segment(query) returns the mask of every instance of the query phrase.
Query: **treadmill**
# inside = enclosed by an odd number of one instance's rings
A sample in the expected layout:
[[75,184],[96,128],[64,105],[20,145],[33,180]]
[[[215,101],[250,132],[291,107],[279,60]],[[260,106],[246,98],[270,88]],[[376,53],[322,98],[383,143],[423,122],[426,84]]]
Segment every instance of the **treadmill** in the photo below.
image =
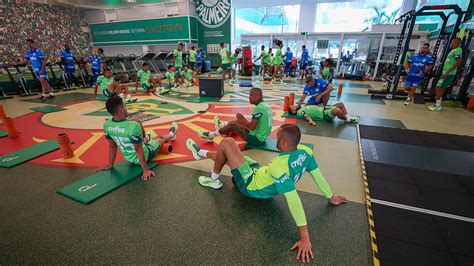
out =
[[152,60],[158,70],[160,70],[160,72],[166,72],[167,70],[167,65],[165,61],[166,58],[168,54],[168,52],[163,51],[159,51]]
[[137,57],[135,61],[139,63],[140,70],[141,69],[141,65],[146,62],[150,67],[150,71],[154,74],[159,74],[160,72],[159,70],[153,62],[154,61],[152,61],[155,56],[156,55],[154,51],[148,51],[146,52],[140,56]]

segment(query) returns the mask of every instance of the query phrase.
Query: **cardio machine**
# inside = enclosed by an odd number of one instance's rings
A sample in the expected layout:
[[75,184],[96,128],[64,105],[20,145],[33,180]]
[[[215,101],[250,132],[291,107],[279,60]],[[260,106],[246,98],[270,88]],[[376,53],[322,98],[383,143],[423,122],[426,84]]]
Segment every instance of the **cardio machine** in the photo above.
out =
[[[22,97],[28,96],[37,95],[37,93],[33,93],[30,88],[26,80],[20,67],[26,67],[26,63],[22,65],[3,65],[2,68],[4,68],[10,80],[15,86],[18,94]],[[11,72],[13,71],[14,73]]]

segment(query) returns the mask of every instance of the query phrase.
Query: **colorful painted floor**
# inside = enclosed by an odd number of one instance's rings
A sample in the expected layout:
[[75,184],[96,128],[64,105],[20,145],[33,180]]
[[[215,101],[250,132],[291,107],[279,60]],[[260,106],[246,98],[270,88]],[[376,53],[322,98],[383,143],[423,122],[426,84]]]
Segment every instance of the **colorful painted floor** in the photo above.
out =
[[[63,160],[59,151],[55,151],[9,169],[0,167],[0,210],[0,264],[37,263],[146,263],[209,264],[217,261],[232,264],[288,264],[297,263],[294,252],[288,250],[299,237],[283,197],[263,201],[244,198],[233,186],[230,178],[224,178],[224,188],[219,191],[212,191],[199,186],[197,176],[208,173],[212,165],[209,160],[195,161],[186,149],[184,140],[190,136],[205,148],[214,149],[221,139],[216,138],[215,143],[205,143],[197,138],[196,130],[213,128],[213,115],[219,115],[224,120],[231,120],[237,111],[249,115],[253,106],[248,105],[247,88],[226,85],[227,94],[220,100],[200,103],[193,101],[197,96],[196,88],[158,97],[144,94],[138,94],[139,101],[128,105],[129,112],[141,110],[160,117],[145,122],[145,127],[163,135],[173,120],[180,124],[178,137],[170,155],[158,155],[153,159],[161,165],[154,169],[156,177],[147,182],[136,179],[86,206],[56,193],[58,189],[93,173],[95,168],[106,164],[108,159],[107,146],[101,127],[108,115],[103,101],[92,101],[92,88],[58,93],[56,99],[41,104],[36,97],[10,99],[1,101],[8,115],[12,117],[21,136],[13,139],[6,137],[0,138],[0,156],[50,139],[55,139],[58,133],[67,133],[73,143],[75,158]],[[314,151],[319,164],[334,192],[347,197],[350,203],[339,207],[330,207],[307,175],[297,185],[307,215],[315,256],[314,265],[372,265],[372,250],[365,202],[366,198],[361,170],[356,125],[336,121],[332,123],[320,122],[315,128],[291,118],[282,118],[281,104],[284,96],[292,92],[301,95],[303,85],[294,80],[283,85],[267,86],[254,81],[254,85],[261,87],[274,112],[275,128],[284,123],[298,123],[303,133],[303,142],[315,144]],[[342,97],[331,97],[331,102],[343,101],[350,114],[361,116],[360,125],[400,128],[462,135],[474,136],[474,114],[463,109],[446,107],[439,113],[427,112],[427,105],[414,104],[405,108],[402,101],[388,101],[370,98],[366,90],[372,88],[379,89],[383,83],[335,80],[336,85],[342,83],[344,87]],[[277,153],[246,149],[245,154],[267,164]],[[49,105],[61,107],[65,110],[43,114],[29,109]],[[229,168],[225,168],[223,174],[230,176]]]

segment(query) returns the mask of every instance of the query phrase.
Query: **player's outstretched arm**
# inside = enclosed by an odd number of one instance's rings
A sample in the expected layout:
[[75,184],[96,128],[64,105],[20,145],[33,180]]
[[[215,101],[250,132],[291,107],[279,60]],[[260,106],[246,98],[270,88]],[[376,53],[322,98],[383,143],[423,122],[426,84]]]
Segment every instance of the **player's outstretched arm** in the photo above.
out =
[[336,206],[347,202],[346,198],[342,196],[338,196],[334,195],[329,185],[319,168],[316,168],[316,169],[310,172],[309,172],[312,178],[316,185],[327,199],[329,200],[329,203]]
[[155,176],[154,172],[148,168],[148,165],[146,160],[145,157],[142,144],[140,143],[136,144],[134,144],[134,148],[136,152],[141,166],[143,170],[142,179],[143,180],[145,181],[150,179],[151,177]]

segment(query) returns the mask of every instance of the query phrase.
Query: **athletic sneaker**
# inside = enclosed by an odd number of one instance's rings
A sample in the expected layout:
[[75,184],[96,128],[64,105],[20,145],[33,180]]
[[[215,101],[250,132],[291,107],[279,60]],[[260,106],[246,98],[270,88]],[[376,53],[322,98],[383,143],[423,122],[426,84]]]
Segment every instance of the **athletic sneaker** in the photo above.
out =
[[177,137],[178,123],[174,122],[171,125],[171,127],[169,131],[169,132],[173,132],[174,134],[174,135],[171,139],[171,140],[175,140]]
[[283,85],[284,83],[283,78],[281,81],[280,79],[280,84]]
[[161,95],[169,92],[169,90],[164,88],[160,88],[159,92],[157,93]]
[[217,190],[222,188],[223,184],[220,179],[214,180],[210,179],[212,178],[208,176],[199,176],[198,180],[200,185],[207,187],[210,187]]
[[208,141],[211,142],[213,141],[213,137],[212,139],[209,135],[210,132],[203,132],[202,130],[198,130],[198,132],[197,132],[199,137]]
[[145,136],[145,140],[143,141],[148,142],[152,139],[153,133],[150,129],[149,131],[146,131]]
[[42,102],[45,102],[47,99],[47,97],[43,95],[39,98]]
[[221,123],[218,116],[216,116],[218,115],[214,116],[214,121],[215,129],[218,130],[221,128]]
[[410,104],[410,100],[407,99],[404,103],[405,106],[408,106]]
[[55,95],[51,93],[50,92],[48,98],[55,98]]
[[135,97],[129,97],[130,101],[132,102],[136,102],[138,99]]
[[352,123],[358,123],[360,119],[360,117],[358,116],[351,116],[350,118]]
[[203,158],[197,154],[201,148],[190,138],[189,137],[186,141],[186,145],[188,149],[192,152],[193,156],[196,160],[199,160]]
[[428,107],[429,111],[441,111],[442,107],[441,109],[441,106],[433,105],[434,106],[430,106]]

